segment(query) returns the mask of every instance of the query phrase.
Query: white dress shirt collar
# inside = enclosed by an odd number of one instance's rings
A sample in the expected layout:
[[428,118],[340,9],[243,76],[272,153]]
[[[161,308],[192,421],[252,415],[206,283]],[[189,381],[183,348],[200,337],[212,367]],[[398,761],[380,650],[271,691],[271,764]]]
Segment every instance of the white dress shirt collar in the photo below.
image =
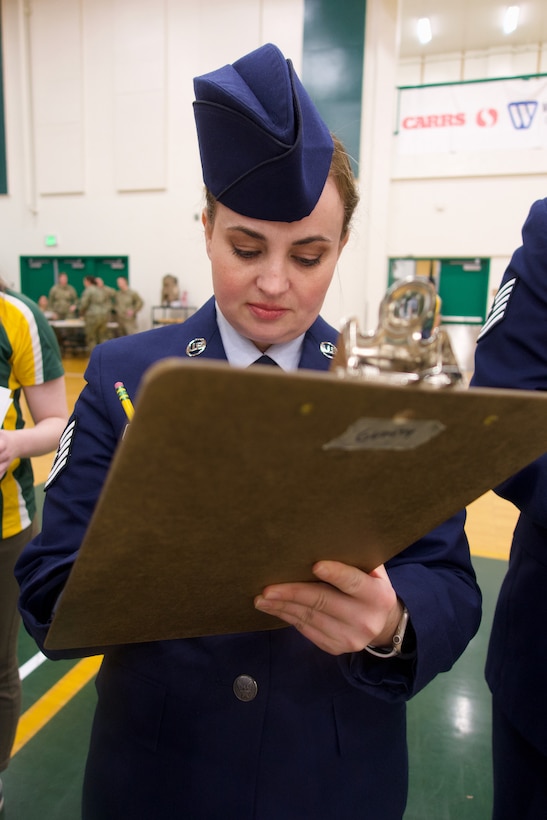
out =
[[[248,367],[262,354],[251,340],[240,335],[228,322],[215,302],[218,327],[227,358],[231,365],[241,367]],[[265,353],[276,362],[282,369],[289,371],[297,369],[301,357],[303,342],[305,333],[286,343],[272,344]]]

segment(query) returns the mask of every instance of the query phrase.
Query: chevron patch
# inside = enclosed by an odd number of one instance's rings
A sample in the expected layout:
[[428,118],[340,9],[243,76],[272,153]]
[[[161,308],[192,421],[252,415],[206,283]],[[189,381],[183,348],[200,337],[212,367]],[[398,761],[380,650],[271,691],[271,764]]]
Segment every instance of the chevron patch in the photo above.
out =
[[58,449],[56,454],[48,477],[44,485],[46,491],[53,483],[66,466],[68,462],[72,446],[73,438],[76,426],[76,419],[74,418],[66,427],[60,439]]
[[477,342],[483,337],[497,324],[503,319],[512,291],[517,280],[515,276],[513,279],[509,280],[498,290],[488,316],[477,338]]

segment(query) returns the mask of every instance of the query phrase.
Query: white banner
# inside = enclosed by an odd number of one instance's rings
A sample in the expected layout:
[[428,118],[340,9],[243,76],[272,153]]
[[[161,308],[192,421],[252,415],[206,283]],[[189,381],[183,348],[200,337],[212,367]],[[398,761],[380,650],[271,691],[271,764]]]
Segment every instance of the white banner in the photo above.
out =
[[547,147],[547,77],[525,79],[513,79],[403,88],[399,89],[399,105],[397,131],[398,153],[403,154],[489,152],[500,150],[529,150]]

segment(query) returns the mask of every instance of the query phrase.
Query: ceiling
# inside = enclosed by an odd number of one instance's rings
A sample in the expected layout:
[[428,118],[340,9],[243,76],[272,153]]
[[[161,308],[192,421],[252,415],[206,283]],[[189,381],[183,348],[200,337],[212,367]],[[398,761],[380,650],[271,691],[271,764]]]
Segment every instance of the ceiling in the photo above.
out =
[[[507,48],[508,44],[515,46],[536,45],[542,42],[547,44],[547,0],[509,0],[505,3],[501,0],[401,0],[402,17],[400,37],[400,59],[411,59],[429,55],[459,52],[480,51],[492,48]],[[520,4],[520,16],[518,29],[510,35],[505,35],[502,30],[503,18],[507,5]],[[421,17],[430,17],[433,38],[431,42],[424,46],[419,43],[416,36],[417,20]]]

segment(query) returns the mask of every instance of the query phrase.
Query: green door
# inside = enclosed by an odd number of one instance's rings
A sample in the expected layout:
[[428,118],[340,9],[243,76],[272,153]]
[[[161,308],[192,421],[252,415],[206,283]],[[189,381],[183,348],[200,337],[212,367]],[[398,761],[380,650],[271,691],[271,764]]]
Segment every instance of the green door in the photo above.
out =
[[57,260],[51,257],[20,257],[20,270],[21,292],[36,302],[42,294],[47,296],[56,279]]
[[37,257],[21,256],[20,261],[21,292],[37,302],[41,295],[48,295],[51,288],[58,279],[59,273],[66,273],[70,284],[74,287],[80,296],[84,288],[83,281],[85,276],[100,276],[108,287],[116,288],[116,282],[119,275],[129,279],[129,260],[127,256],[100,257],[94,256],[46,257]]
[[129,280],[128,269],[128,256],[120,256],[118,257],[95,257],[95,264],[94,275],[101,278],[106,286],[116,289],[117,285],[117,279],[122,276]]
[[67,274],[68,283],[74,287],[79,297],[82,293],[84,288],[83,280],[86,275],[94,275],[94,257],[63,257],[58,259],[58,274],[63,273]]
[[439,283],[439,292],[442,302],[442,318],[443,324],[457,324],[482,325],[486,317],[489,274],[489,259],[475,259],[473,260],[441,260]]

